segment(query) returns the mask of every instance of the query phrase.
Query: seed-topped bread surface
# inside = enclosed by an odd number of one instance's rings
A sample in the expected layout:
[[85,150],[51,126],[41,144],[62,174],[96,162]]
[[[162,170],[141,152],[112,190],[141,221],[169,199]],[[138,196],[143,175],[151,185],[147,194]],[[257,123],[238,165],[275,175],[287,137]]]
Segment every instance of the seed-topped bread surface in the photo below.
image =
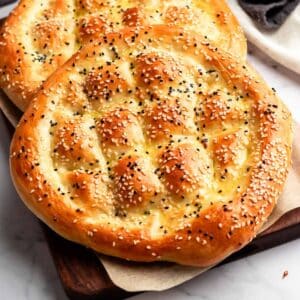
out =
[[170,261],[185,265],[208,266],[241,248],[253,238],[271,213],[282,190],[290,164],[291,150],[291,120],[290,113],[272,90],[247,66],[209,43],[204,37],[168,26],[158,25],[136,29],[125,29],[119,32],[107,34],[96,42],[86,45],[46,81],[24,115],[15,133],[11,148],[11,172],[16,187],[25,204],[40,218],[57,232],[66,238],[84,245],[102,253],[136,261]]
[[245,60],[246,54],[246,42],[241,28],[224,0],[122,0],[63,0],[22,0],[8,18],[0,31],[0,86],[20,109],[24,111],[42,83],[60,66],[68,59],[84,44],[89,42],[105,33],[125,27],[138,27],[142,25],[161,24],[168,24],[174,26],[180,26],[207,36],[208,40],[214,41],[217,47],[224,48]]

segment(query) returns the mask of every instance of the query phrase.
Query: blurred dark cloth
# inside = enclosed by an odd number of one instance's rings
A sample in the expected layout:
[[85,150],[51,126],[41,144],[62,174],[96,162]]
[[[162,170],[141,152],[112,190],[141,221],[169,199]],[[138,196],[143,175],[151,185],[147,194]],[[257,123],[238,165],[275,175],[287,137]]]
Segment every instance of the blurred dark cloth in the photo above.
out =
[[15,0],[0,0],[0,7],[5,5],[8,4],[9,4],[17,1]]
[[279,28],[284,22],[289,15],[294,9],[300,1],[300,0],[239,0],[240,6],[245,10],[247,14],[264,28],[270,30]]

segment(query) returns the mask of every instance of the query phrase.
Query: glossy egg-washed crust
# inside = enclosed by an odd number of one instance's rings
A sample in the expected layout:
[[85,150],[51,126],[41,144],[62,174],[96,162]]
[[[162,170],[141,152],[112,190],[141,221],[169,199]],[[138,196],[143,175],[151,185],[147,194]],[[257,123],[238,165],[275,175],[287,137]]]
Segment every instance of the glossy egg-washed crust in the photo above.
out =
[[102,253],[136,261],[170,261],[185,265],[208,266],[218,261],[247,244],[256,234],[272,211],[286,179],[291,155],[291,117],[285,106],[257,75],[232,57],[209,44],[205,38],[166,26],[154,26],[138,30],[128,29],[106,35],[96,43],[87,45],[75,55],[47,81],[29,107],[16,130],[11,147],[11,172],[16,187],[25,204],[41,219],[65,238],[75,241]]
[[193,30],[208,37],[219,47],[227,50],[243,59],[246,57],[246,42],[241,28],[224,0],[122,0],[52,0],[22,0],[8,18],[0,32],[0,85],[13,102],[23,111],[24,111],[35,94],[43,81],[68,59],[84,44],[93,40],[103,33],[122,28],[123,26],[136,27],[146,24],[169,24],[183,27],[189,30]]

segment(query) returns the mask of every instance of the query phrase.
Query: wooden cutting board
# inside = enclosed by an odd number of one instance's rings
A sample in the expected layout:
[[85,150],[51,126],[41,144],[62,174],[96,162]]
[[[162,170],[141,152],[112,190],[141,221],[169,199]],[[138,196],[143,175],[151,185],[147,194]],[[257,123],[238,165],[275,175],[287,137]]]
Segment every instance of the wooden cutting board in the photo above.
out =
[[[59,236],[45,225],[41,223],[51,253],[63,286],[69,298],[76,300],[99,300],[103,299],[118,300],[134,295],[115,286],[109,278],[104,268],[93,251],[89,250],[82,246],[66,240]],[[268,249],[300,237],[300,207],[289,212],[282,217],[272,226],[261,234],[248,245],[222,262],[222,264]],[[8,130],[13,134],[14,128],[6,119]],[[10,109],[17,110],[10,105]]]

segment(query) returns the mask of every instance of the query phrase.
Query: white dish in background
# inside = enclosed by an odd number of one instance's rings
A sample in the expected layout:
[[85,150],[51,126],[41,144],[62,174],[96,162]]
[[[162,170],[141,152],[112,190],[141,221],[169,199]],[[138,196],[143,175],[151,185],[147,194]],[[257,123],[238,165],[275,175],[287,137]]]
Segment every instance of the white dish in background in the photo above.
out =
[[249,41],[256,45],[260,49],[275,60],[290,69],[300,74],[300,58],[299,54],[300,44],[300,3],[277,30],[268,31],[259,29],[256,24],[238,4],[237,5],[238,0],[229,0],[228,2],[243,28]]

